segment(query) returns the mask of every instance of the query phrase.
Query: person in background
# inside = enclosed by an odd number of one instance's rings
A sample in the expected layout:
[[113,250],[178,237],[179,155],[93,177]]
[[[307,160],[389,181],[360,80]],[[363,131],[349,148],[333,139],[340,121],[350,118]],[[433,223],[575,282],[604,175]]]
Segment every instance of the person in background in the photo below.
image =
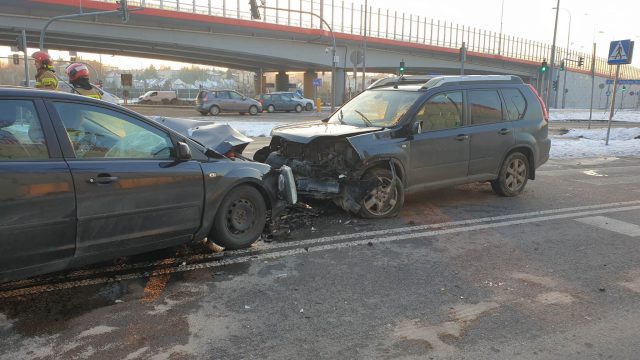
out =
[[66,72],[69,78],[69,81],[72,86],[72,92],[75,92],[81,95],[97,99],[102,99],[101,92],[94,86],[89,82],[89,71],[88,67],[84,64],[80,63],[73,63],[66,68]]
[[36,80],[35,87],[39,89],[48,90],[54,90],[54,91],[58,89],[58,79],[53,68],[53,62],[49,54],[43,51],[38,51],[33,53],[31,57],[35,59],[35,64],[37,71],[35,76]]

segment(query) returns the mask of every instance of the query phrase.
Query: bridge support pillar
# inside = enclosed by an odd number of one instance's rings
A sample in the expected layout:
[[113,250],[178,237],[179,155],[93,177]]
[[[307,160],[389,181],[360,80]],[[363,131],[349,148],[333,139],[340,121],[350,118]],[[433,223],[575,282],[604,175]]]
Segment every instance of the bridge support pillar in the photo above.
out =
[[280,71],[276,76],[276,91],[288,91],[289,89],[289,78],[288,74],[284,71]]
[[334,101],[336,107],[342,105],[347,100],[345,97],[346,73],[345,69],[337,68],[334,78],[336,82],[335,88]]
[[314,99],[315,102],[314,93],[315,88],[314,90],[313,80],[317,78],[317,73],[312,71],[307,71],[304,75],[304,81],[303,85],[304,97],[310,99]]

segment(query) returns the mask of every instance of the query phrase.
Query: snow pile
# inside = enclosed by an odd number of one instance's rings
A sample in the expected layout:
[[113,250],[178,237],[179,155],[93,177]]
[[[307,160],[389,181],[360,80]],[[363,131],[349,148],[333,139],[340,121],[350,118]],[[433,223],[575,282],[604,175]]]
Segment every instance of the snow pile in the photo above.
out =
[[[549,117],[551,121],[582,120],[589,120],[589,109],[550,109]],[[640,111],[636,110],[616,110],[613,119],[615,121],[636,122],[640,122]],[[592,121],[608,121],[609,117],[609,110],[597,109],[593,109]]]
[[551,149],[550,154],[551,158],[569,158],[619,156],[640,156],[640,128],[612,128],[609,140],[609,145],[605,145],[606,134],[607,128],[601,129],[572,129],[567,133],[563,135],[551,137]]

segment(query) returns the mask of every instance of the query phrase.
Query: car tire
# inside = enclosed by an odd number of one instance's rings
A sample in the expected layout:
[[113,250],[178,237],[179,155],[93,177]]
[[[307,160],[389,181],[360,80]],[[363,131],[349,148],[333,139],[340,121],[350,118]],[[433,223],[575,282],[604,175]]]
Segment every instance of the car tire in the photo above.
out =
[[296,105],[295,109],[296,113],[298,113],[302,112],[303,108],[302,105],[298,104],[299,105]]
[[214,105],[212,106],[211,106],[209,110],[209,114],[213,116],[216,116],[220,114],[220,108],[218,106]]
[[210,237],[215,243],[231,250],[244,248],[249,246],[259,238],[265,228],[267,210],[265,200],[261,193],[255,188],[249,185],[240,185],[231,190],[225,197],[220,206],[214,218],[214,222]]
[[270,113],[271,113],[275,112],[275,108],[274,105],[270,105],[267,107],[267,111]]
[[514,152],[507,156],[502,165],[497,179],[492,181],[491,182],[492,189],[499,195],[507,197],[516,196],[522,192],[528,180],[529,174],[529,160],[525,155],[519,152]]
[[161,101],[163,105],[166,105],[170,104],[170,100],[165,98],[161,100]]
[[305,106],[305,110],[308,111],[312,111],[313,109],[313,105],[311,103],[307,103]]
[[361,207],[359,213],[360,217],[373,219],[380,218],[388,218],[397,216],[404,203],[404,187],[402,181],[396,177],[395,182],[395,186],[391,188],[391,183],[393,179],[393,175],[389,169],[379,168],[374,168],[366,172],[362,179],[367,180],[376,179],[382,183],[368,193],[360,202]]
[[175,99],[171,99],[170,102],[173,106],[174,105],[178,104],[178,99],[174,98]]
[[258,110],[257,106],[253,105],[251,106],[250,106],[249,110],[249,114],[253,116],[257,115],[259,111]]

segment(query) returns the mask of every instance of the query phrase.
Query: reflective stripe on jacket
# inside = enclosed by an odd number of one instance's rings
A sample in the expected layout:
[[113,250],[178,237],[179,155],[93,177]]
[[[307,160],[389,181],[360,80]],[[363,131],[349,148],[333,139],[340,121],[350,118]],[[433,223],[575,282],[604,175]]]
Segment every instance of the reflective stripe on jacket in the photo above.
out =
[[81,95],[97,99],[102,99],[102,97],[99,91],[94,87],[88,90],[80,87],[74,87],[74,90]]
[[58,79],[55,74],[51,71],[47,70],[36,76],[36,81],[35,86],[36,88],[54,90],[58,90]]

